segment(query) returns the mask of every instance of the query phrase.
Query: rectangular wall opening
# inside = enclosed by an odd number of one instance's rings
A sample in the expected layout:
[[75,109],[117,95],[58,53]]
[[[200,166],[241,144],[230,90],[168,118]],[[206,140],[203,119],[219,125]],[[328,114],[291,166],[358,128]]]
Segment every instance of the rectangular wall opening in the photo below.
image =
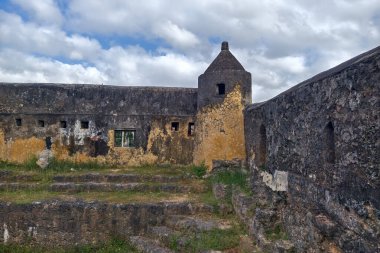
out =
[[172,122],[171,125],[171,130],[174,131],[178,131],[179,129],[179,122]]
[[22,126],[22,119],[21,118],[17,118],[16,121],[16,126],[18,127]]
[[89,121],[81,121],[81,129],[88,129],[89,127]]
[[67,121],[60,121],[60,128],[67,128]]
[[136,130],[114,130],[114,146],[117,147],[135,147],[135,144]]
[[225,93],[225,84],[224,83],[220,83],[218,84],[217,85],[218,95],[224,95]]
[[41,127],[45,127],[45,121],[43,120],[38,120],[38,126]]
[[188,136],[193,136],[194,135],[195,125],[193,122],[190,122],[188,125]]

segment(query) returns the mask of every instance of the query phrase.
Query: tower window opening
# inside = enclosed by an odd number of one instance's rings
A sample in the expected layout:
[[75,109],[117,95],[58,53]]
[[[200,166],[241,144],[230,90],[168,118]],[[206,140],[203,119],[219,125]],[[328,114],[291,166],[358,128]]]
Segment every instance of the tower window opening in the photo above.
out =
[[179,129],[179,122],[172,122],[171,125],[171,130],[174,131],[178,131]]
[[217,85],[218,95],[224,95],[225,93],[225,84],[224,83],[220,83],[218,84]]
[[193,122],[190,122],[188,125],[188,136],[193,136],[194,134],[195,126]]

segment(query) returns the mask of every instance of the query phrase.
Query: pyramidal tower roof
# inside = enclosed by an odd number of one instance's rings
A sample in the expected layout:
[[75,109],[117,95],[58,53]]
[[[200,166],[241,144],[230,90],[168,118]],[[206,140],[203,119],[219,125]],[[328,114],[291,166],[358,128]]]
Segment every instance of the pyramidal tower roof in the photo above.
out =
[[228,42],[224,41],[221,46],[221,51],[218,55],[206,70],[205,73],[220,71],[225,70],[245,70],[243,66],[241,64],[229,50],[229,47]]

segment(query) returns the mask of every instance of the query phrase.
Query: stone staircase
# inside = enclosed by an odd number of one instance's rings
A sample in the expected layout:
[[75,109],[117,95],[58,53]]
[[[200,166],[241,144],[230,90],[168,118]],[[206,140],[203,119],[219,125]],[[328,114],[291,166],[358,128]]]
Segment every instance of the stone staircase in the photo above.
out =
[[69,193],[88,192],[116,192],[125,191],[148,192],[188,193],[192,192],[199,193],[203,192],[207,189],[201,185],[191,186],[193,181],[191,177],[187,176],[155,175],[125,174],[113,174],[91,173],[76,175],[58,175],[52,176],[49,182],[42,183],[40,182],[35,182],[35,177],[32,175],[15,175],[10,171],[3,171],[0,175],[0,191],[35,190],[46,190],[54,192],[65,192]]
[[[38,243],[57,245],[61,242],[63,247],[75,243],[90,243],[110,239],[110,234],[115,233],[125,239],[140,252],[150,253],[189,252],[217,252],[232,253],[259,252],[245,232],[236,232],[239,225],[235,215],[230,213],[228,215],[221,213],[221,205],[210,204],[203,202],[202,198],[182,200],[176,200],[173,196],[200,196],[204,194],[210,194],[210,186],[203,181],[185,173],[177,175],[166,174],[140,173],[121,171],[116,173],[111,170],[104,170],[100,173],[89,172],[57,173],[46,174],[15,171],[0,170],[0,204],[4,205],[3,222],[12,227],[10,220],[14,218],[17,224],[36,224],[38,232],[33,239]],[[15,203],[9,204],[2,201],[1,194],[13,193],[35,192],[57,193],[61,196],[70,196],[70,198],[38,200],[32,203],[22,206]],[[216,241],[221,239],[217,236],[224,231],[227,235],[231,230],[238,234],[239,245],[234,244],[233,248],[213,246],[193,246],[205,236],[216,234]],[[98,193],[109,196],[124,194],[118,201],[104,202],[83,200],[81,193],[94,192],[95,200]],[[148,199],[137,202],[129,202],[130,194],[141,195],[151,192],[158,193],[165,193],[165,200]],[[54,226],[60,227],[59,236],[56,236],[49,230],[54,219]],[[24,230],[20,226],[17,234],[29,233],[29,227]],[[81,234],[80,241],[76,242],[77,237],[71,237],[74,231]],[[30,216],[27,210],[33,210],[36,215]],[[95,217],[108,217],[105,222]],[[61,215],[61,210],[70,210]],[[12,212],[17,213],[20,217],[13,216]],[[70,226],[66,224],[67,219],[71,221]],[[245,251],[243,243],[248,245]],[[72,231],[64,231],[67,227]],[[202,247],[208,249],[199,251]],[[60,220],[56,220],[59,213]],[[55,238],[60,238],[58,243]],[[225,250],[216,251],[221,248]]]
[[[231,228],[231,221],[213,218],[214,217],[199,217],[196,215],[170,215],[164,220],[163,224],[154,226],[149,226],[143,235],[135,236],[130,236],[130,243],[142,252],[146,253],[161,252],[188,252],[189,248],[189,244],[191,244],[192,237],[198,233],[215,230],[225,230]],[[175,245],[175,251],[169,249],[170,245]],[[214,252],[222,252],[220,251],[211,251]]]

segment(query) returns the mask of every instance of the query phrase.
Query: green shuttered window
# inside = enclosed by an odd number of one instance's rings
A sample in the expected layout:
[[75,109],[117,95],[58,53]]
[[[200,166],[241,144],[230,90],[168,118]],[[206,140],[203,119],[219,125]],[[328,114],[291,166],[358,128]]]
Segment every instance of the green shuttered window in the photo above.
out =
[[114,138],[115,138],[114,142],[114,146],[117,147],[135,147],[135,138],[136,130],[114,130]]

